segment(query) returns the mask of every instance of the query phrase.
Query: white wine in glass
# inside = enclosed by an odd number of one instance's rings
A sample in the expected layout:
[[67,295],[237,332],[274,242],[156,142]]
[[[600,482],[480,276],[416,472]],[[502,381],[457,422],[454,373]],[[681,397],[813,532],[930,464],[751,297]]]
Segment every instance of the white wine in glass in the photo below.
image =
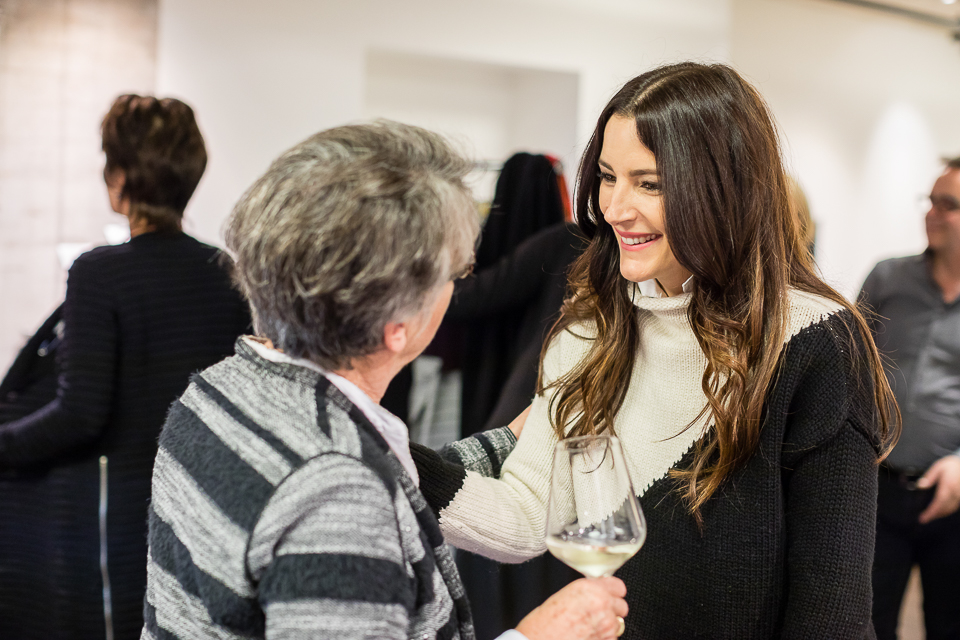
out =
[[549,551],[564,563],[587,576],[594,578],[610,576],[640,549],[646,537],[646,524],[630,479],[620,441],[615,436],[602,435],[570,438],[558,442],[555,449],[546,532],[546,544]]

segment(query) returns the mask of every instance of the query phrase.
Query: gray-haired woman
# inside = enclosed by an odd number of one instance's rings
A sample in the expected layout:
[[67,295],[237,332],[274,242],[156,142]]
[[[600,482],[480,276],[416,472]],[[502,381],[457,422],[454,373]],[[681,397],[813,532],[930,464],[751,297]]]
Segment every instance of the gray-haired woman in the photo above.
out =
[[[474,633],[466,598],[435,518],[420,492],[404,424],[377,404],[393,376],[428,345],[450,300],[452,281],[471,264],[478,225],[471,197],[462,180],[470,166],[436,134],[398,123],[380,122],[322,131],[281,156],[242,198],[227,226],[227,244],[236,256],[236,279],[251,304],[258,336],[240,339],[235,356],[199,374],[168,415],[154,471],[144,638],[280,637],[295,638],[472,638]],[[614,638],[626,608],[621,581],[578,581],[553,597],[508,634],[534,639]],[[506,428],[487,436],[503,457],[513,443],[513,435]]]

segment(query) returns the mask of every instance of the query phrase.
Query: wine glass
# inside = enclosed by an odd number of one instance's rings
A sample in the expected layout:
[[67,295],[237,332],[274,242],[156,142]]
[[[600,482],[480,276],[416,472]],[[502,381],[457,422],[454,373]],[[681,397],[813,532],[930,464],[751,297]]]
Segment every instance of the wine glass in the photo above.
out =
[[546,544],[549,551],[561,561],[588,577],[595,578],[610,576],[639,550],[646,537],[646,523],[633,488],[619,438],[609,435],[567,438],[558,442],[555,448],[546,530]]

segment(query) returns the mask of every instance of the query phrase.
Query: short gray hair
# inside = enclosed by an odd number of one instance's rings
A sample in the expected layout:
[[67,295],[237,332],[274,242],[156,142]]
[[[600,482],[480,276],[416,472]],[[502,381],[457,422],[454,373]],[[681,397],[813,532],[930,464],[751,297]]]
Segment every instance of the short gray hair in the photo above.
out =
[[240,199],[225,227],[226,244],[235,257],[235,280],[250,303],[256,330],[290,356],[307,358],[329,369],[348,367],[351,359],[371,354],[383,346],[383,329],[388,322],[402,320],[420,311],[442,285],[472,264],[480,218],[464,179],[472,165],[437,134],[409,125],[379,119],[373,123],[336,127],[314,135],[281,155]]

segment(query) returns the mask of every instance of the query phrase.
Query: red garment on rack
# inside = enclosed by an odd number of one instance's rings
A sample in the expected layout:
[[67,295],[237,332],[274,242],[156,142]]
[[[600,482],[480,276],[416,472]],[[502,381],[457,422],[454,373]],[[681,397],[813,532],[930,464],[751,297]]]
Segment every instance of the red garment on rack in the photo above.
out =
[[560,192],[564,210],[564,220],[568,222],[573,221],[572,205],[565,177],[562,163],[558,157],[547,154],[545,157],[552,163],[557,176],[558,187]]

